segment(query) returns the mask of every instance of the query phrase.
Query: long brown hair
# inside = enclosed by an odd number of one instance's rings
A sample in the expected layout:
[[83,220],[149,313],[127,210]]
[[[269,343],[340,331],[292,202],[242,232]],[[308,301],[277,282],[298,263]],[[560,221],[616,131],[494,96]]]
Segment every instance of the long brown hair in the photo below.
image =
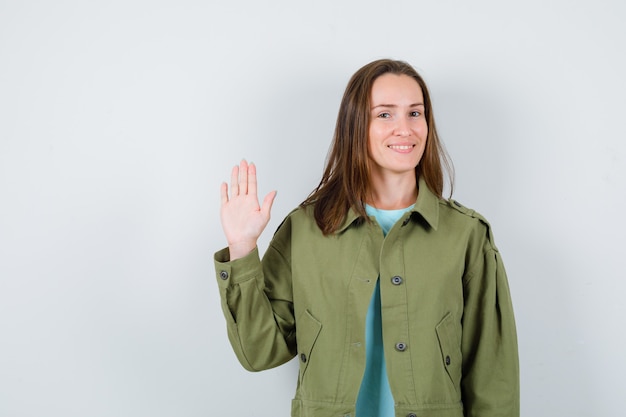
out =
[[319,184],[300,206],[314,205],[314,216],[318,226],[326,236],[338,230],[351,207],[362,217],[368,220],[364,204],[370,191],[370,181],[368,157],[368,135],[370,119],[370,95],[374,81],[382,75],[388,73],[411,76],[418,83],[423,94],[428,133],[424,154],[415,170],[416,178],[422,176],[430,190],[438,196],[442,196],[444,184],[444,169],[450,181],[450,195],[453,187],[453,172],[451,162],[437,135],[429,92],[425,82],[412,66],[405,62],[387,59],[381,59],[365,65],[354,74],[348,83],[340,105],[333,139],[322,178]]

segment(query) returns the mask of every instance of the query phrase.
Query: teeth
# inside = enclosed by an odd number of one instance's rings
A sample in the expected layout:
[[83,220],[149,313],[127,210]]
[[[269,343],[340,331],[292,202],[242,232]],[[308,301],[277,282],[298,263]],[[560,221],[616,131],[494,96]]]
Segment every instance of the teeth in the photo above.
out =
[[405,150],[406,150],[410,149],[414,147],[414,145],[389,145],[388,147],[392,149]]

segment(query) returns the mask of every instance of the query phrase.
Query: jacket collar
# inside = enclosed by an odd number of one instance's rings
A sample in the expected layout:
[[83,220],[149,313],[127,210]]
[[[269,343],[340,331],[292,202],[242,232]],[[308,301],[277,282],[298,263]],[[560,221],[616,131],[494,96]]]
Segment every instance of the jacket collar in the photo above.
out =
[[418,181],[418,188],[419,190],[417,199],[413,210],[412,211],[419,214],[434,230],[437,230],[439,218],[439,206],[440,198],[431,191],[426,184],[426,182],[420,177]]
[[[420,177],[418,180],[418,196],[411,213],[417,213],[435,230],[437,230],[439,215],[439,198],[429,189],[424,180]],[[337,233],[341,233],[350,226],[357,221],[360,217],[353,208],[350,208],[343,223],[337,231]]]

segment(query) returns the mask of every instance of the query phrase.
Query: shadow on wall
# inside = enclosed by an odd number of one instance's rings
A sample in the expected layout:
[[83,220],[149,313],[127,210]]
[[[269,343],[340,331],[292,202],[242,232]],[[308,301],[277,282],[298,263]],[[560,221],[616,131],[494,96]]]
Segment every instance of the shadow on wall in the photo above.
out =
[[[508,249],[512,255],[504,257],[511,284],[517,323],[520,354],[522,401],[523,416],[543,416],[566,415],[583,417],[596,414],[601,408],[594,396],[594,375],[590,341],[586,340],[583,321],[584,306],[576,305],[576,300],[582,298],[569,278],[580,274],[584,266],[565,252],[563,246],[549,241],[539,241],[535,235],[517,235]],[[576,402],[573,398],[582,399]]]

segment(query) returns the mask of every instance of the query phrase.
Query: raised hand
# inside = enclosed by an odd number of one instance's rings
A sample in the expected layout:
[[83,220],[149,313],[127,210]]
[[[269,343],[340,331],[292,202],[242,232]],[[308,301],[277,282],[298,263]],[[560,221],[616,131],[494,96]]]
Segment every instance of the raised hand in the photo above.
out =
[[258,238],[269,222],[271,208],[277,191],[272,191],[266,195],[260,207],[257,192],[257,185],[256,168],[253,163],[249,164],[243,159],[239,166],[234,166],[231,175],[230,198],[228,192],[228,185],[225,181],[221,186],[221,222],[228,243],[231,261],[240,258],[248,254],[256,247]]

